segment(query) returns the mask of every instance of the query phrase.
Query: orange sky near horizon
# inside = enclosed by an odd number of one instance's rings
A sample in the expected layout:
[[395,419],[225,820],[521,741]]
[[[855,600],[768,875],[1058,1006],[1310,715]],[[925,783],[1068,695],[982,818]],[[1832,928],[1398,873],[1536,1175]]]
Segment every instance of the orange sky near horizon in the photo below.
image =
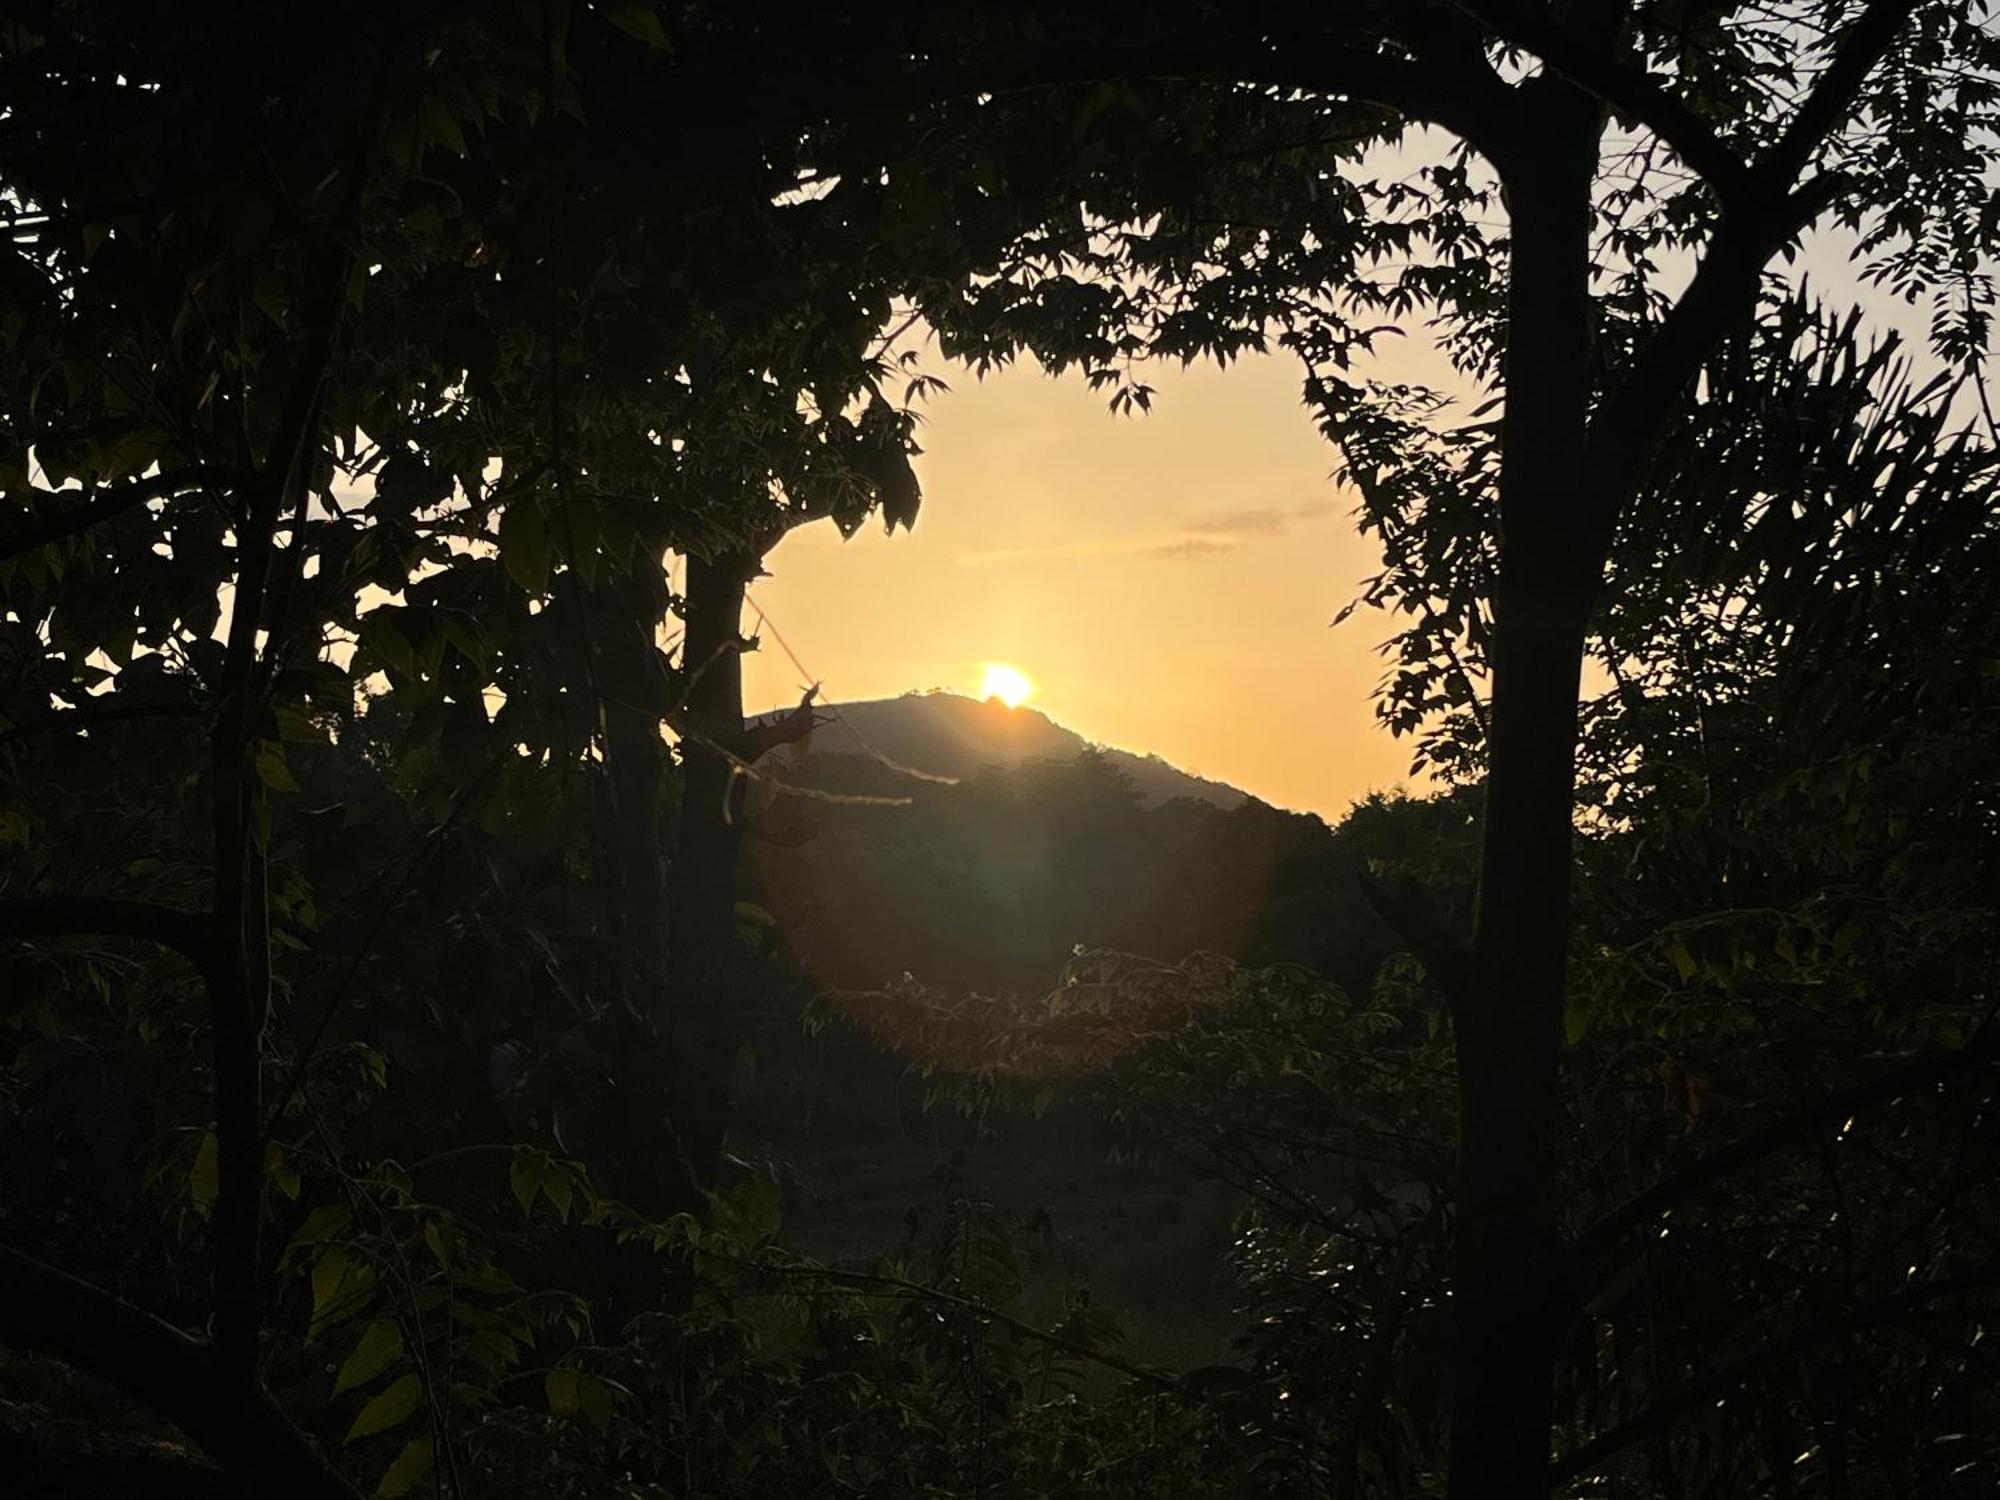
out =
[[[1151,413],[1115,418],[1080,378],[1050,379],[1029,361],[979,380],[966,368],[944,370],[953,388],[928,404],[917,465],[926,497],[916,530],[886,538],[876,524],[844,543],[828,522],[796,532],[773,553],[751,595],[835,702],[937,687],[976,696],[985,662],[1009,662],[1035,679],[1033,706],[1094,742],[1158,754],[1185,769],[1232,783],[1270,802],[1337,819],[1358,796],[1406,782],[1410,751],[1376,723],[1370,694],[1384,667],[1374,649],[1393,629],[1388,617],[1369,610],[1328,628],[1377,561],[1373,542],[1355,529],[1352,497],[1330,477],[1339,459],[1301,405],[1301,367],[1288,355],[1149,372],[1157,392]],[[757,710],[797,701],[801,676],[772,640],[746,659],[746,704]]]

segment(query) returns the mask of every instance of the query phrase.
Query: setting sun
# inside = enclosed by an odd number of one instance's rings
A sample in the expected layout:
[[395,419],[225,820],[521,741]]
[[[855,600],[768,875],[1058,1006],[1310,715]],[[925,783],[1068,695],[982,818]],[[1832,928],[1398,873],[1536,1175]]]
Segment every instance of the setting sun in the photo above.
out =
[[1029,699],[1035,691],[1035,684],[1029,676],[1017,668],[1004,663],[989,662],[983,664],[983,676],[980,694],[982,699],[998,698],[1009,708],[1017,708]]

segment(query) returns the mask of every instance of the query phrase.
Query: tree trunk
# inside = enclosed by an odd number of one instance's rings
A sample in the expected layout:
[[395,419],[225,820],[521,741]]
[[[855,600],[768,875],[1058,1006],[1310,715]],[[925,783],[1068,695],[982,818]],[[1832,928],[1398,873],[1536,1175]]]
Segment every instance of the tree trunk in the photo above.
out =
[[595,632],[602,642],[600,662],[604,700],[604,746],[612,819],[606,912],[620,946],[619,990],[630,1012],[651,1019],[659,1014],[665,974],[665,910],[660,813],[667,752],[661,733],[666,687],[655,646],[655,634],[666,612],[665,578],[658,571],[617,581],[598,608]]
[[[608,1094],[589,1103],[583,1153],[594,1182],[620,1201],[654,1220],[697,1209],[672,1121],[673,1072],[667,1038],[666,920],[661,802],[667,759],[661,728],[670,695],[654,641],[667,604],[664,572],[658,570],[613,580],[590,595],[591,630],[601,704],[605,786],[603,852],[598,882],[609,956],[606,978],[613,998],[600,1035],[612,1086]],[[671,1265],[636,1243],[617,1245],[586,1235],[580,1251],[596,1263],[600,1315],[606,1328],[619,1328],[632,1316],[657,1309],[672,1291]]]
[[1492,695],[1483,846],[1471,985],[1454,1003],[1460,1086],[1450,1487],[1454,1500],[1496,1500],[1545,1494],[1554,1372],[1560,1340],[1555,1182],[1559,1054],[1567,946],[1577,703],[1587,615],[1601,560],[1584,553],[1584,458],[1588,400],[1590,191],[1601,119],[1594,101],[1551,79],[1523,92],[1532,114],[1514,157],[1502,164],[1512,234],[1501,485],[1501,560],[1491,647]]
[[730,1077],[741,1036],[736,1009],[742,956],[736,933],[735,900],[742,831],[737,768],[721,747],[741,744],[744,728],[741,662],[741,613],[747,582],[759,565],[753,554],[725,553],[709,559],[690,555],[686,587],[683,663],[686,673],[680,822],[669,891],[670,1034],[675,1076],[674,1121],[694,1187],[704,1192],[713,1186],[730,1105]]

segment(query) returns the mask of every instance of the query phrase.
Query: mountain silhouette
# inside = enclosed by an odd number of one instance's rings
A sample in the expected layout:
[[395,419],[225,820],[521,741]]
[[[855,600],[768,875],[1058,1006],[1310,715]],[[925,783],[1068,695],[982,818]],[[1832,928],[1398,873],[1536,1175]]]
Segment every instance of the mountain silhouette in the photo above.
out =
[[987,769],[1009,769],[1033,761],[1069,762],[1092,749],[1130,780],[1142,806],[1149,809],[1185,797],[1228,812],[1254,799],[1238,788],[1179,769],[1157,756],[1095,745],[1032,707],[1009,707],[997,698],[981,701],[950,692],[911,692],[900,697],[830,705],[823,713],[832,720],[813,733],[810,749],[814,755],[874,755],[925,774],[968,781]]
[[1367,860],[1404,841],[1381,823],[1388,803],[1339,836],[1315,815],[1278,809],[1235,788],[1183,772],[1156,757],[1096,746],[1035,710],[938,692],[833,706],[809,738],[765,759],[743,797],[747,898],[771,918],[773,942],[820,989],[874,987],[906,974],[949,991],[1040,993],[1078,947],[1115,949],[1172,964],[1202,950],[1250,963],[1302,963],[1347,983],[1366,984],[1386,938],[1362,897],[1357,873]]

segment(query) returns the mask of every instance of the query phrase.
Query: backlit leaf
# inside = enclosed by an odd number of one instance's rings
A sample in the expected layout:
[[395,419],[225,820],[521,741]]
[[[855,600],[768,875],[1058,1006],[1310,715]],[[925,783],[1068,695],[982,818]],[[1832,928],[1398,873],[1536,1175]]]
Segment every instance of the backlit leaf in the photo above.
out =
[[336,1375],[334,1390],[336,1395],[368,1383],[390,1366],[402,1353],[402,1340],[398,1325],[392,1319],[377,1319],[368,1324]]
[[410,1493],[433,1469],[434,1457],[431,1439],[426,1436],[410,1439],[379,1482],[375,1492],[376,1500],[395,1500]]
[[650,0],[624,0],[604,7],[603,14],[613,26],[659,50],[667,50],[670,44]]
[[394,1428],[414,1414],[422,1402],[422,1386],[419,1377],[413,1372],[402,1376],[381,1391],[364,1406],[347,1432],[345,1440],[349,1442]]
[[268,788],[283,793],[296,793],[301,789],[286,764],[282,751],[277,745],[268,743],[256,754],[254,763],[258,777]]
[[219,1192],[218,1143],[214,1131],[206,1131],[203,1135],[189,1173],[188,1184],[189,1197],[200,1211],[206,1212],[213,1207]]
[[580,1373],[573,1369],[556,1369],[548,1372],[544,1379],[545,1392],[551,1412],[560,1415],[570,1415],[578,1411],[580,1404]]

